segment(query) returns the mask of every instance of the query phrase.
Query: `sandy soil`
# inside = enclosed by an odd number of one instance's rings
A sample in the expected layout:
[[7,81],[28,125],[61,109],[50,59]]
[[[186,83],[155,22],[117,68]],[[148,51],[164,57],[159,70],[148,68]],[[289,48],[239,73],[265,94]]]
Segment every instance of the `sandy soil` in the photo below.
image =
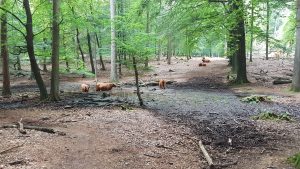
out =
[[[56,103],[39,102],[37,96],[37,89],[33,81],[28,81],[27,77],[12,79],[14,96],[9,99],[0,97],[0,125],[18,122],[22,118],[24,124],[48,127],[67,134],[51,134],[27,129],[27,134],[22,136],[17,129],[0,129],[0,169],[5,168],[92,168],[206,168],[207,164],[198,146],[198,140],[202,140],[216,164],[231,164],[226,167],[235,169],[286,168],[292,168],[286,161],[287,157],[300,151],[300,126],[299,95],[288,92],[288,85],[272,86],[272,79],[279,77],[288,77],[290,73],[291,59],[265,61],[258,58],[248,65],[249,76],[252,84],[240,86],[229,86],[226,77],[229,71],[226,60],[216,58],[206,67],[198,67],[199,59],[186,60],[174,59],[172,65],[167,65],[165,61],[151,63],[153,71],[142,72],[142,82],[164,79],[176,81],[176,83],[167,86],[167,90],[161,90],[156,87],[142,87],[143,97],[147,106],[143,109],[135,107],[137,100],[133,92],[135,87],[128,85],[122,85],[109,93],[110,97],[103,97],[102,93],[92,91],[88,94],[79,93],[79,86],[82,82],[94,84],[93,79],[67,76],[62,77],[61,87],[63,100]],[[257,121],[251,120],[252,116],[266,110],[277,113],[288,112],[293,116],[294,122],[268,121]],[[266,94],[272,97],[272,102],[251,104],[241,102],[241,96],[247,96],[252,94]],[[126,70],[120,84],[127,82],[133,82],[132,73]],[[99,74],[100,81],[108,81],[109,75],[107,71]],[[1,153],[12,147],[16,147],[11,150]],[[227,141],[232,139],[232,145]]]

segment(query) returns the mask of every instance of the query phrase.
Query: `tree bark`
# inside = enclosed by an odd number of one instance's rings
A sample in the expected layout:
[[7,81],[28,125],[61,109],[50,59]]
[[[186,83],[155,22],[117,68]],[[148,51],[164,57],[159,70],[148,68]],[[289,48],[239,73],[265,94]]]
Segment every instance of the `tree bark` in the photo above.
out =
[[117,60],[116,51],[116,36],[115,23],[115,0],[110,0],[110,10],[111,28],[111,72],[110,79],[113,83],[114,82],[118,81],[117,69],[117,65],[116,60]]
[[[3,85],[2,96],[7,97],[11,96],[10,83],[9,64],[9,56],[7,44],[7,17],[6,12],[3,12],[1,16],[1,44],[0,42],[1,48],[2,67],[3,69]],[[5,0],[2,0],[0,5],[4,5],[5,4]]]
[[78,46],[78,48],[80,52],[83,63],[85,63],[85,60],[83,51],[81,47],[79,35],[80,33],[79,34],[79,30],[80,29],[76,28],[76,38]]
[[269,49],[269,28],[270,14],[269,0],[267,0],[267,18],[266,33],[266,60],[268,60],[269,56],[268,57]]
[[246,53],[245,36],[244,17],[244,11],[243,0],[235,0],[237,1],[232,1],[231,0],[230,5],[232,5],[232,8],[235,13],[236,25],[234,25],[233,31],[235,32],[234,39],[234,43],[236,47],[236,54],[234,55],[235,59],[236,69],[237,74],[236,83],[239,84],[248,83],[246,67]]
[[137,93],[137,98],[138,96],[140,106],[144,106],[140,91],[139,84],[139,76],[138,78],[139,74],[138,76],[137,64],[135,56],[132,56],[133,65],[135,74],[135,78]]
[[92,72],[94,74],[95,74],[95,70],[93,56],[92,52],[93,54],[92,50],[91,41],[91,37],[89,31],[87,31],[87,38],[89,51],[90,61]]
[[102,40],[100,35],[98,39],[98,37],[97,33],[95,34],[96,36],[97,45],[99,49],[99,57],[101,66],[101,70],[106,70],[105,65],[103,59],[102,53],[101,51],[102,45],[101,40]]
[[45,86],[44,82],[40,73],[40,70],[36,61],[34,49],[34,42],[33,44],[34,37],[32,25],[32,15],[31,13],[29,0],[23,0],[23,5],[26,15],[26,25],[25,23],[26,29],[26,37],[25,37],[27,45],[27,51],[30,59],[31,67],[32,72],[39,88],[40,93],[40,97],[42,100],[47,98],[48,96],[47,90]]
[[59,96],[59,49],[60,45],[59,26],[60,6],[60,0],[53,0],[53,20],[52,27],[53,25],[52,32],[52,63],[51,80],[50,99],[53,101],[57,101],[60,99]]
[[172,49],[171,39],[170,35],[168,35],[167,50],[167,64],[171,64]]
[[250,35],[250,62],[254,61],[253,60],[253,37],[254,21],[254,3],[253,1],[255,0],[251,0],[251,26],[250,30],[251,28]]
[[296,48],[294,60],[294,71],[292,85],[292,90],[298,92],[300,92],[300,0],[297,0],[297,20],[296,39]]

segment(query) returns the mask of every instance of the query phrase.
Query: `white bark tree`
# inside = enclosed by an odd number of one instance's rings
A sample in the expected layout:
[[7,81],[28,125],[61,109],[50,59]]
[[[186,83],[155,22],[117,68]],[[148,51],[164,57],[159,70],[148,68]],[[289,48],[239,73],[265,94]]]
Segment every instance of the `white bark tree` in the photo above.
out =
[[116,50],[116,38],[115,21],[115,0],[110,0],[110,5],[111,23],[111,77],[110,77],[112,82],[114,82],[118,81],[117,68],[116,59],[117,61]]

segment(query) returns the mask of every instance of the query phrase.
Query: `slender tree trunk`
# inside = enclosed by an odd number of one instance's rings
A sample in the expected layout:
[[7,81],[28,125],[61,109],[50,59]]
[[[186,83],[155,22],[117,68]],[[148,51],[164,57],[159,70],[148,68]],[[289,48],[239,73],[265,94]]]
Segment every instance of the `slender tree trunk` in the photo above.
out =
[[79,30],[80,29],[76,28],[76,38],[78,46],[78,48],[80,52],[83,63],[85,63],[85,60],[83,51],[81,47],[79,35]]
[[99,49],[99,57],[101,66],[101,70],[107,70],[105,68],[105,64],[104,63],[102,54],[101,50],[102,46],[101,40],[102,40],[100,35],[98,39],[98,37],[97,33],[95,34],[96,36],[97,45]]
[[251,0],[251,26],[250,30],[251,28],[250,33],[250,62],[254,61],[253,60],[252,57],[253,59],[253,37],[254,21],[254,3],[253,1],[255,0]]
[[158,50],[157,61],[160,61],[162,55],[162,51],[161,47],[162,49],[162,44],[161,40],[159,40],[158,45]]
[[172,46],[170,34],[168,37],[167,48],[167,64],[171,64],[172,49]]
[[20,55],[17,55],[17,64],[16,62],[17,66],[17,70],[20,70],[18,71],[22,70],[21,65]]
[[30,9],[30,5],[29,0],[23,0],[23,6],[25,10],[26,14],[26,21],[27,19],[26,26],[26,37],[27,49],[30,60],[31,65],[31,69],[35,78],[40,91],[40,97],[42,100],[47,98],[48,96],[48,95],[44,82],[40,73],[40,70],[36,61],[34,50],[34,45],[33,41],[34,37],[32,25],[32,15]]
[[268,60],[269,56],[268,57],[269,49],[269,27],[270,15],[270,11],[269,0],[267,0],[267,20],[266,35],[266,60]]
[[89,31],[87,31],[87,38],[89,51],[90,61],[92,72],[94,74],[95,74],[95,70],[93,58],[92,50],[91,41],[91,37]]
[[[1,44],[0,42],[1,48],[2,67],[3,79],[3,85],[2,96],[7,97],[11,96],[10,83],[9,64],[9,56],[7,44],[7,17],[6,12],[3,12],[1,16]],[[1,0],[1,5],[3,5],[5,4],[5,0]]]
[[292,90],[298,92],[300,92],[300,0],[297,0],[297,20],[296,39],[296,48],[294,60],[294,70],[292,86]]
[[110,0],[110,5],[111,29],[111,74],[110,78],[112,82],[114,82],[118,81],[117,69],[117,65],[116,60],[117,60],[116,53],[116,38],[115,21],[115,0]]
[[[149,36],[150,30],[150,15],[149,8],[149,4],[147,4],[146,11],[146,34],[148,34]],[[148,68],[149,66],[149,58],[150,57],[146,56],[145,63],[145,68]],[[149,42],[147,45],[149,46]]]
[[52,27],[53,25],[52,32],[52,63],[51,80],[50,99],[53,101],[57,101],[60,99],[59,96],[59,56],[60,38],[59,33],[60,31],[59,26],[60,6],[60,0],[53,0],[53,20]]
[[139,84],[139,76],[138,78],[139,74],[138,76],[137,64],[135,56],[132,56],[133,65],[135,74],[135,80],[136,84],[137,94],[139,101],[140,106],[144,106],[140,91]]

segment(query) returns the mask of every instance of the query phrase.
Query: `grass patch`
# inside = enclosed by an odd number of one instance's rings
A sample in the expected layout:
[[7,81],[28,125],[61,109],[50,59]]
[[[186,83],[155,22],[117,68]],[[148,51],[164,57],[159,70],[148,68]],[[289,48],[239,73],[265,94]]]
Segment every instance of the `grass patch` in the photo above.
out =
[[248,103],[255,103],[264,102],[268,102],[272,101],[271,97],[270,96],[258,95],[253,95],[246,97],[241,100],[242,101]]
[[298,153],[288,158],[288,162],[293,165],[296,169],[300,169],[300,153]]
[[292,119],[291,115],[287,112],[286,112],[279,114],[280,115],[270,112],[261,112],[259,115],[255,116],[252,117],[253,120],[265,120],[280,121],[292,121]]

